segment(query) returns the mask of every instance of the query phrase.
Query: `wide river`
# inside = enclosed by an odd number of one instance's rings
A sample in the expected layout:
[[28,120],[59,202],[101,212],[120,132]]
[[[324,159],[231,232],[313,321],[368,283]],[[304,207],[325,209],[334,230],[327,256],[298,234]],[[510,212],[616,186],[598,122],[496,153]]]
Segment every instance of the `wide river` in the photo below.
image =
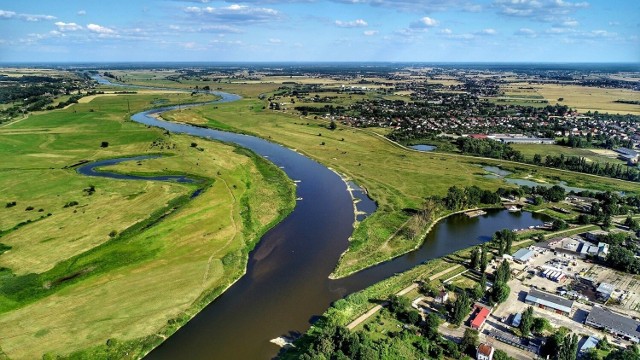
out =
[[[488,240],[495,231],[505,228],[514,229],[540,224],[547,218],[531,213],[510,213],[506,211],[490,211],[487,215],[471,219],[463,215],[454,215],[440,222],[431,230],[422,246],[417,250],[344,279],[332,280],[327,278],[336,265],[341,253],[347,249],[355,218],[352,198],[346,184],[337,174],[320,164],[292,150],[259,138],[159,120],[152,115],[176,108],[167,107],[135,114],[131,119],[141,123],[162,128],[172,132],[235,143],[252,150],[282,168],[291,179],[297,181],[297,197],[301,199],[288,217],[264,235],[249,257],[246,274],[178,331],[147,356],[151,359],[271,359],[280,349],[269,341],[280,336],[302,333],[307,330],[314,318],[322,314],[332,302],[418,264]],[[373,202],[356,190],[353,195],[362,199],[358,204],[359,210],[370,212],[376,208]],[[237,101],[239,96],[223,93],[216,93],[223,98],[217,102]]]

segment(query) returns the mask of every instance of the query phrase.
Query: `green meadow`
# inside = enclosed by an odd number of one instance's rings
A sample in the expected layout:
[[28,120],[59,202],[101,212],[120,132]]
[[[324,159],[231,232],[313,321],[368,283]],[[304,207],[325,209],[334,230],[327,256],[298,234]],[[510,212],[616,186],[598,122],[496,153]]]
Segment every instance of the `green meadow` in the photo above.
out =
[[[221,143],[169,133],[129,121],[127,113],[164,105],[212,100],[211,95],[155,94],[96,96],[91,102],[77,104],[65,109],[41,113],[0,128],[0,240],[0,353],[14,359],[28,359],[62,355],[87,358],[139,358],[176,330],[244,273],[248,253],[263,233],[287,215],[295,206],[294,186],[281,170],[251,152]],[[161,158],[124,162],[104,170],[152,175],[165,174],[186,174],[203,180],[196,184],[99,178],[79,175],[74,165],[84,161],[140,155],[163,154]],[[205,191],[191,200],[190,195],[199,187]]]

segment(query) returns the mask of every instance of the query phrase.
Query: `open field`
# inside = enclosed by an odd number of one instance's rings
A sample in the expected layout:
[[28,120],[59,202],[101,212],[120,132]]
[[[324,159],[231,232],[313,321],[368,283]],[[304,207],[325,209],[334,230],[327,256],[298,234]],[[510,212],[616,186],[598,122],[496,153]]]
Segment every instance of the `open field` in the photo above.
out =
[[[40,358],[44,354],[68,354],[75,351],[86,358],[137,358],[166,338],[244,273],[248,252],[263,233],[286,215],[294,206],[294,188],[283,172],[259,157],[229,145],[165,133],[127,120],[127,99],[132,112],[155,106],[196,100],[188,94],[145,94],[97,97],[88,103],[31,116],[26,120],[0,128],[0,210],[0,243],[12,247],[0,256],[0,280],[0,347],[9,358],[22,359]],[[165,154],[160,158],[136,162],[128,162],[109,167],[110,171],[150,174],[187,174],[204,180],[200,185],[149,181],[120,180],[81,176],[68,166],[84,160],[131,156],[142,154]],[[205,191],[191,201],[188,196],[197,187],[205,187]],[[6,208],[5,204],[14,200],[17,206]],[[95,192],[84,191],[91,185],[95,186]],[[65,207],[70,201],[77,201],[78,205]],[[109,147],[101,147],[101,141],[108,141]]]
[[451,185],[465,186],[476,185],[489,190],[509,186],[500,180],[483,177],[484,173],[477,163],[500,164],[504,169],[516,171],[518,176],[532,175],[537,178],[562,179],[574,186],[602,189],[636,191],[640,190],[636,184],[609,179],[521,164],[449,154],[411,151],[369,131],[339,126],[333,131],[327,129],[328,122],[264,109],[264,102],[252,99],[244,99],[237,102],[165,114],[165,118],[174,121],[196,123],[229,130],[254,134],[297,150],[315,159],[363,185],[378,204],[378,211],[366,220],[358,225],[352,237],[349,250],[343,255],[334,276],[343,276],[411,250],[421,243],[421,237],[407,239],[401,229],[410,217],[404,209],[418,209],[426,196],[444,195]]
[[[594,111],[613,113],[640,115],[640,106],[631,104],[616,103],[615,100],[638,100],[640,93],[631,90],[599,88],[573,85],[541,84],[513,83],[501,88],[509,96],[526,96],[530,98],[540,96],[547,100],[551,104],[559,103],[576,109],[581,112]],[[558,101],[559,98],[563,98],[563,101]]]
[[574,148],[558,145],[525,144],[511,144],[510,146],[519,151],[528,159],[533,159],[534,154],[540,154],[543,158],[548,155],[555,156],[560,156],[558,155],[584,157],[589,162],[594,162],[626,165],[627,163],[617,158],[618,154],[612,151],[603,149],[594,149]]

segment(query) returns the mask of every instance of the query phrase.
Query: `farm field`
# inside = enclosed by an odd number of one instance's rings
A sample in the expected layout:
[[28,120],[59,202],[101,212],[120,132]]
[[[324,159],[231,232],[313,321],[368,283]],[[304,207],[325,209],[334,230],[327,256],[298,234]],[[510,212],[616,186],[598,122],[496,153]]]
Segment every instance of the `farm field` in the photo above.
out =
[[[638,92],[622,89],[615,89],[599,88],[571,85],[543,84],[512,83],[502,88],[508,96],[518,95],[532,98],[541,97],[547,100],[551,104],[559,103],[574,108],[583,113],[589,111],[593,112],[596,111],[600,112],[640,115],[640,106],[631,104],[616,103],[615,100],[637,100],[639,96]],[[563,98],[562,102],[557,100]]]
[[[281,170],[251,153],[221,143],[172,134],[129,121],[127,113],[157,106],[214,99],[207,95],[145,93],[134,95],[100,96],[65,109],[34,114],[26,119],[0,128],[0,216],[0,353],[15,359],[40,358],[44,355],[68,355],[73,352],[85,358],[139,358],[171,334],[244,273],[248,252],[265,231],[283,218],[294,206],[294,186]],[[186,174],[202,181],[195,184],[137,180],[121,180],[84,176],[77,173],[73,165],[83,161],[132,156],[144,154],[162,154],[160,158],[122,163],[103,170],[149,175]],[[189,199],[197,188],[205,189],[197,198]]]

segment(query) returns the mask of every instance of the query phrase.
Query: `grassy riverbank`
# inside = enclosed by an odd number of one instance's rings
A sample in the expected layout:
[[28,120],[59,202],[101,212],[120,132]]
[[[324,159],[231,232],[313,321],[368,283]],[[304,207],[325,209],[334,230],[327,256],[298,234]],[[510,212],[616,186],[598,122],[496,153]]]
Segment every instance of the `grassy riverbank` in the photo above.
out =
[[[286,216],[295,206],[295,188],[281,170],[253,153],[232,146],[197,138],[171,134],[126,120],[129,106],[132,113],[146,108],[177,103],[211,100],[212,96],[181,94],[146,94],[95,97],[91,102],[78,104],[65,109],[35,115],[0,129],[0,188],[0,268],[0,348],[11,359],[41,358],[44,354],[77,356],[87,358],[139,358],[176,330],[244,273],[248,254],[263,233]],[[204,179],[205,192],[193,199],[188,198],[198,185],[148,181],[133,181],[88,177],[77,174],[73,165],[85,160],[132,156],[151,153],[168,155],[156,159],[132,161],[109,167],[110,171],[152,174],[187,174]]]
[[248,98],[237,102],[168,113],[163,116],[170,120],[253,134],[297,150],[346,176],[366,188],[379,207],[377,212],[356,227],[347,252],[342,256],[333,276],[343,277],[374,264],[414,249],[421,241],[423,233],[409,237],[403,229],[412,215],[412,211],[421,207],[424,198],[435,195],[443,196],[452,184],[462,187],[474,185],[490,190],[511,186],[499,179],[487,178],[480,164],[500,166],[515,173],[519,177],[531,177],[556,182],[559,178],[574,186],[610,190],[639,191],[638,184],[523,164],[451,154],[412,151],[393,143],[372,131],[355,129],[338,125],[337,130],[329,130],[327,121],[267,110],[265,101]]

